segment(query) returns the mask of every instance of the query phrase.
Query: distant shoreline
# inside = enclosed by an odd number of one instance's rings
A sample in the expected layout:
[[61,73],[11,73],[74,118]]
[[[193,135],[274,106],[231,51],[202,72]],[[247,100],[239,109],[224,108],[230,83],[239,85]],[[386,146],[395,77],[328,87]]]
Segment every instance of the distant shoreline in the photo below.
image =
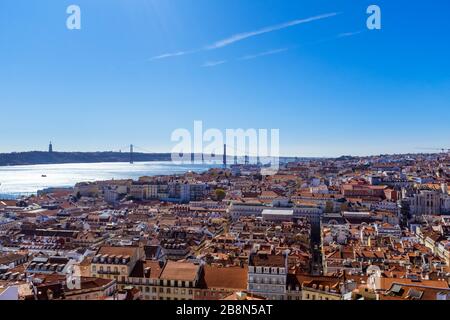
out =
[[[110,151],[88,152],[56,152],[34,151],[26,152],[0,153],[0,167],[12,166],[35,165],[63,164],[98,163],[113,163],[136,162],[168,162],[172,161],[172,153],[133,153],[132,158],[130,152],[114,152]],[[308,157],[280,156],[280,162],[310,160],[328,159],[339,160],[350,160],[361,159],[380,156],[409,156],[420,155],[432,155],[438,153],[407,153],[405,154],[387,154],[379,155],[357,156],[345,155],[338,157]],[[232,163],[232,157],[228,156],[228,163]],[[194,154],[192,154],[192,159],[194,159]]]
[[142,153],[133,153],[132,160],[130,153],[122,152],[50,152],[32,151],[30,152],[22,152],[16,153],[0,154],[0,166],[40,165],[53,164],[86,163],[107,163],[130,162],[131,160],[135,162],[171,161],[171,153],[156,153],[152,154]]
[[[168,162],[172,161],[172,153],[133,153],[132,158],[130,152],[112,152],[108,151],[104,152],[57,152],[31,151],[30,152],[0,153],[0,167],[13,166],[38,165],[59,164],[63,164],[100,163],[124,163],[133,161],[137,163],[142,162]],[[285,160],[308,159],[306,158],[286,157],[280,157],[281,161]],[[229,156],[228,161],[231,165],[233,157]],[[194,153],[190,156],[194,159]],[[317,158],[308,158],[309,159],[319,159]]]

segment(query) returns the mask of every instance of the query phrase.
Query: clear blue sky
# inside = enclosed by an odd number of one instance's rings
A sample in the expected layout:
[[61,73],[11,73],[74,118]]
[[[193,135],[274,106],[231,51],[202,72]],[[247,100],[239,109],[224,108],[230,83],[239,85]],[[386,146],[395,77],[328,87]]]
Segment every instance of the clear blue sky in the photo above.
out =
[[[319,156],[360,155],[386,153],[419,152],[418,147],[450,147],[450,3],[446,0],[357,0],[353,1],[305,0],[70,0],[0,0],[0,152],[46,149],[50,139],[56,150],[73,151],[116,150],[131,143],[156,152],[170,151],[174,144],[170,140],[171,132],[177,128],[193,129],[193,120],[202,120],[207,128],[279,128],[282,155]],[[376,3],[382,8],[382,31],[369,31],[366,27],[366,7]],[[66,27],[66,7],[71,4],[80,5],[82,12],[82,30],[69,32]],[[340,12],[336,16],[274,30],[274,27],[300,19]],[[178,52],[186,53],[170,57],[162,55]]]

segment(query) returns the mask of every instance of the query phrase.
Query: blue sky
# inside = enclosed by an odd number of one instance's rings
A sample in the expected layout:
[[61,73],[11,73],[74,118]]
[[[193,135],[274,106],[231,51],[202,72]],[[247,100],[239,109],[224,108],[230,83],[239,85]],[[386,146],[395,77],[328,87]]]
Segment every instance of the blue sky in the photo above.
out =
[[[156,152],[170,151],[174,144],[170,139],[171,132],[179,127],[193,130],[193,120],[202,120],[205,128],[279,128],[282,155],[317,156],[361,155],[387,153],[420,152],[419,147],[449,147],[450,93],[450,3],[445,0],[414,1],[398,0],[313,1],[287,0],[57,0],[1,0],[0,5],[0,152],[46,149],[49,140],[53,141],[56,150],[73,151],[117,150],[131,143]],[[72,32],[66,28],[66,8],[72,4],[80,5],[82,15],[82,30]],[[380,5],[382,12],[382,30],[369,31],[366,27],[366,8],[371,4]],[[303,23],[295,21],[334,13],[340,14]],[[175,52],[179,55],[161,57]]]

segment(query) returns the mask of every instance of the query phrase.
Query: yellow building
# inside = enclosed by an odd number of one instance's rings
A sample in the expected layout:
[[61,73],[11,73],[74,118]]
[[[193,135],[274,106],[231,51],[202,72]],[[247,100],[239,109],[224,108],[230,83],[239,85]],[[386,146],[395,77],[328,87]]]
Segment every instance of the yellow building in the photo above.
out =
[[341,290],[340,281],[330,281],[312,280],[303,282],[302,287],[302,300],[344,300],[343,294]]
[[92,278],[93,277],[108,279],[114,279],[117,281],[119,289],[123,289],[124,286],[128,278],[135,266],[137,262],[143,259],[145,254],[142,247],[116,247],[102,246],[92,260],[90,269]]

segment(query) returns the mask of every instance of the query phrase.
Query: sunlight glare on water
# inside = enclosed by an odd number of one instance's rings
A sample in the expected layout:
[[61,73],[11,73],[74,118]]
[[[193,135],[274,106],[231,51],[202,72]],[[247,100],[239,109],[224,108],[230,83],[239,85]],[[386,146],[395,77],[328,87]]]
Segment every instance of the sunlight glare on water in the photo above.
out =
[[104,180],[113,179],[136,179],[142,176],[167,175],[184,173],[190,171],[201,172],[213,167],[213,165],[190,164],[188,165],[176,165],[170,162],[144,162],[135,164],[123,163],[100,163],[78,164],[62,164],[40,165],[18,166],[10,166],[0,167],[0,194],[9,194],[34,193],[40,190],[51,187],[70,187],[79,182]]

